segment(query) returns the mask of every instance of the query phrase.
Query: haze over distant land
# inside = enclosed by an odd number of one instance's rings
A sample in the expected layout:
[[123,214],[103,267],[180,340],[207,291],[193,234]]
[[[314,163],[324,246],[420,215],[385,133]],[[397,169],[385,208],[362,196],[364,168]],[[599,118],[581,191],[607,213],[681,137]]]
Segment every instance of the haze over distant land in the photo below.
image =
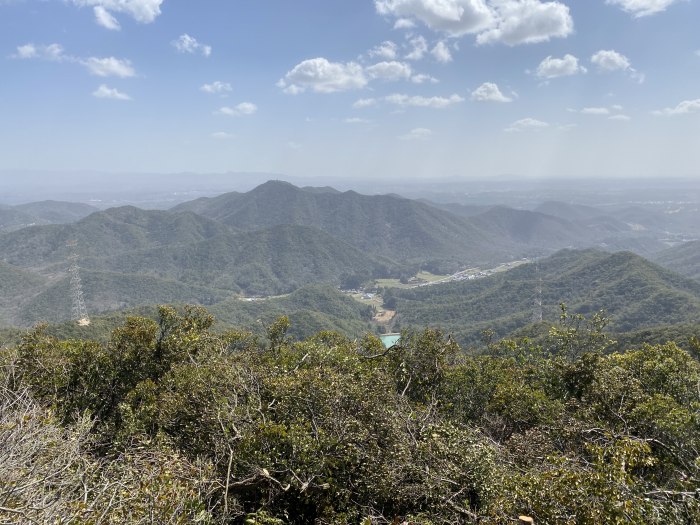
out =
[[246,2],[147,0],[72,0],[66,1],[0,0],[0,169],[85,170],[114,173],[281,173],[294,183],[305,177],[401,181],[450,177],[486,179],[508,172],[517,177],[551,178],[697,176],[700,105],[700,41],[697,37],[700,1],[447,0],[360,0],[352,2]]
[[343,177],[332,174],[316,177],[290,177],[273,173],[250,173],[238,172],[216,173],[116,173],[84,171],[0,170],[0,205],[14,205],[47,200],[55,200],[86,203],[102,209],[128,204],[151,209],[167,209],[179,203],[202,197],[214,196],[233,191],[246,192],[269,180],[283,180],[301,187],[327,187],[339,191],[354,191],[366,194],[394,194],[413,199],[428,199],[434,202],[473,205],[506,205],[518,208],[532,209],[545,201],[563,201],[572,203],[617,206],[641,203],[648,205],[656,203],[662,209],[673,209],[674,203],[700,203],[700,180],[692,178],[558,178],[526,178],[513,175],[491,178],[440,177],[399,180],[378,176],[373,178]]

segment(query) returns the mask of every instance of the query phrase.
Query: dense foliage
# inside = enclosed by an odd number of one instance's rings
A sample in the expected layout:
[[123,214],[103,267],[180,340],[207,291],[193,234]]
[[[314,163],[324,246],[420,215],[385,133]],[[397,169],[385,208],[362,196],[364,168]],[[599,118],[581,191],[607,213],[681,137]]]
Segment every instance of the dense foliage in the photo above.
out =
[[[607,321],[600,313],[588,319],[564,310],[543,345],[526,340],[491,342],[483,355],[466,356],[452,338],[434,330],[404,334],[401,343],[387,351],[373,335],[353,342],[335,332],[322,332],[299,342],[289,336],[289,320],[283,316],[269,326],[263,339],[238,330],[216,335],[212,330],[213,317],[201,308],[160,308],[158,321],[132,316],[104,343],[52,338],[41,325],[26,335],[18,346],[2,350],[0,377],[0,522],[13,523],[242,523],[254,524],[513,523],[519,514],[532,516],[536,523],[700,523],[700,362],[673,343],[640,346],[609,354],[612,343],[603,332]],[[687,344],[697,354],[700,344],[695,338]]]
[[[376,277],[398,276],[404,268],[387,258],[372,256],[318,229],[296,225],[280,225],[252,232],[238,232],[227,226],[189,212],[149,211],[127,206],[95,213],[73,224],[36,226],[0,235],[0,280],[12,288],[23,287],[23,281],[32,280],[30,293],[0,300],[0,320],[10,324],[30,325],[40,320],[54,322],[66,320],[66,300],[69,277],[66,273],[71,252],[78,253],[88,310],[101,312],[148,304],[183,302],[211,305],[236,292],[251,295],[275,295],[290,292],[312,283],[342,284],[348,282],[362,283]],[[66,244],[71,240],[80,242],[72,248]]]

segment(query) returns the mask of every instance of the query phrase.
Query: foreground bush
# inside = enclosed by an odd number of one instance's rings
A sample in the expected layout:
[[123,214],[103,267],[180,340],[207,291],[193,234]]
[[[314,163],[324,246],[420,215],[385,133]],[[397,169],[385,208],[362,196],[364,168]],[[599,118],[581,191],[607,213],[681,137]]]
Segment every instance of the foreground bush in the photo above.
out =
[[289,340],[289,322],[283,318],[270,326],[265,344],[243,332],[214,333],[212,317],[201,308],[161,308],[158,322],[133,317],[104,345],[88,341],[61,341],[46,335],[41,327],[27,335],[17,349],[5,354],[0,452],[9,467],[0,474],[0,516],[10,522],[139,523],[377,524],[410,522],[427,524],[510,523],[520,514],[529,514],[539,523],[700,523],[697,489],[700,478],[700,365],[691,355],[670,344],[605,355],[610,344],[597,317],[590,323],[562,321],[542,347],[526,340],[494,343],[483,356],[465,356],[451,339],[434,330],[404,335],[402,344],[386,351],[372,335],[356,342],[327,331],[301,342]]

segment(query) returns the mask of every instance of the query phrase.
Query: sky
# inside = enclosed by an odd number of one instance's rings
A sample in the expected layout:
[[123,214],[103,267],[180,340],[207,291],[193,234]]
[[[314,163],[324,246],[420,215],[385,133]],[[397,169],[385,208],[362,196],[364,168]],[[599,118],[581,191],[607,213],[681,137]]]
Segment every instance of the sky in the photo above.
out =
[[697,177],[700,158],[700,1],[689,0],[0,0],[0,170],[94,170],[106,172],[266,172],[292,176],[373,180],[516,177]]

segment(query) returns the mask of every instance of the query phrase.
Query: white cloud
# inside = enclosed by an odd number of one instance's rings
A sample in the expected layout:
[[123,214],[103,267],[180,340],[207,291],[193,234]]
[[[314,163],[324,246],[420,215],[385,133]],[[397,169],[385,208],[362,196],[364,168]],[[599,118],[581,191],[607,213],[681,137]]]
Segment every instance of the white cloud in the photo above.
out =
[[113,57],[95,57],[81,58],[64,54],[64,49],[60,44],[40,45],[35,45],[30,43],[17,47],[17,53],[10,56],[11,58],[22,59],[39,59],[60,62],[76,63],[82,65],[93,75],[103,77],[113,77],[126,78],[135,76],[136,73],[129,59],[121,59]]
[[509,127],[504,130],[507,132],[517,132],[524,131],[530,129],[540,129],[549,127],[548,123],[532,118],[526,118],[515,121]]
[[396,61],[392,61],[390,62],[381,62],[365,68],[365,71],[369,79],[376,79],[388,81],[396,81],[410,78],[412,73],[411,67],[408,64]]
[[97,98],[102,98],[116,100],[122,100],[126,101],[131,100],[130,96],[124,93],[119,91],[115,88],[110,88],[104,84],[102,84],[91,94]]
[[[139,23],[151,23],[161,14],[160,7],[164,0],[72,0],[73,4],[80,7],[91,7],[95,8],[95,14],[97,23],[109,29],[116,29],[105,24],[102,22],[110,17],[118,27],[119,24],[111,13],[120,13],[130,16]],[[98,9],[102,14],[98,15]],[[105,17],[101,20],[101,16]]]
[[692,100],[686,100],[679,103],[676,107],[653,111],[653,114],[659,116],[676,116],[680,115],[693,113],[700,112],[700,99],[696,99]]
[[208,58],[211,54],[212,50],[211,46],[202,44],[193,37],[185,33],[171,43],[179,52],[193,54],[199,53]]
[[600,71],[608,72],[621,71],[627,71],[631,69],[631,63],[627,57],[613,50],[600,50],[591,57],[591,62],[598,67]]
[[37,51],[36,47],[32,44],[24,44],[26,45],[17,46],[16,53],[11,57],[21,59],[26,59],[35,58],[37,55]]
[[295,94],[300,93],[308,89],[320,93],[330,93],[364,88],[368,82],[361,65],[354,62],[343,63],[331,62],[324,58],[314,58],[299,63],[280,80],[277,85],[282,88],[288,93]]
[[580,114],[593,115],[610,115],[610,110],[605,107],[587,107],[580,110]]
[[551,56],[547,56],[539,65],[536,72],[537,77],[549,79],[566,76],[571,76],[580,73],[586,73],[587,69],[584,67],[579,65],[577,57],[567,53],[563,58],[554,58]]
[[213,94],[222,94],[231,92],[232,88],[231,84],[219,81],[215,81],[210,84],[205,84],[200,87],[200,90],[206,93]]
[[391,41],[385,41],[380,44],[376,46],[368,52],[369,56],[375,58],[373,57],[381,58],[387,60],[393,60],[397,58],[398,52],[398,45]]
[[410,39],[409,42],[411,49],[405,58],[409,60],[421,60],[425,55],[428,50],[428,45],[426,39],[422,36],[418,36]]
[[696,56],[700,57],[700,49],[698,50],[696,50],[695,53]]
[[432,48],[431,53],[435,59],[439,62],[444,63],[450,63],[453,59],[451,53],[448,47],[444,41],[440,41]]
[[432,83],[436,83],[440,82],[436,78],[426,74],[416,74],[411,77],[411,82],[416,83],[414,84]]
[[415,24],[412,20],[405,18],[400,18],[398,19],[397,19],[394,25],[394,29],[410,29],[415,28]]
[[630,121],[631,117],[628,116],[623,114],[617,114],[608,117],[608,120],[619,121]]
[[35,45],[29,42],[28,44],[17,46],[15,54],[11,55],[12,58],[19,59],[40,59],[52,61],[59,61],[70,58],[64,54],[64,49],[60,44],[54,43],[47,45]]
[[477,43],[482,44],[499,42],[511,46],[549,41],[552,37],[568,37],[573,31],[574,25],[568,6],[557,1],[543,2],[539,0],[499,0],[495,3],[496,21],[493,27],[477,35]]
[[99,5],[94,7],[94,11],[96,22],[107,29],[119,31],[121,27],[117,19],[108,11],[102,6]]
[[607,73],[621,71],[626,72],[635,80],[641,83],[644,82],[645,78],[643,74],[638,72],[631,66],[631,62],[625,55],[613,50],[600,50],[591,57],[591,62],[598,67],[599,72]]
[[243,102],[233,107],[223,106],[216,111],[217,114],[234,117],[238,117],[242,116],[251,115],[257,112],[258,107],[254,104],[249,102]]
[[20,59],[38,59],[59,62],[77,63],[83,66],[93,75],[103,77],[113,77],[126,78],[135,76],[136,72],[132,65],[130,60],[111,57],[95,57],[81,58],[64,54],[64,49],[60,44],[40,45],[35,45],[30,43],[17,47],[17,53],[10,56],[11,58]]
[[303,145],[294,141],[289,141],[287,144],[288,147],[293,150],[299,150],[303,148]]
[[93,75],[104,77],[114,76],[124,78],[135,76],[135,71],[129,60],[112,57],[101,58],[91,57],[80,61]]
[[228,132],[219,131],[211,134],[211,138],[219,140],[228,140],[236,138],[236,135],[228,133]]
[[619,105],[620,104],[616,104],[609,107],[612,107],[610,108],[616,111],[620,111],[623,110],[623,106]]
[[606,0],[607,5],[608,4],[619,6],[620,8],[638,18],[655,14],[664,11],[679,0]]
[[373,98],[367,98],[363,99],[359,99],[353,104],[353,108],[360,109],[374,106],[377,104],[377,100]]
[[512,99],[502,94],[502,93],[496,83],[486,82],[473,91],[470,98],[474,101],[485,102],[499,102],[504,103],[513,101]]
[[511,46],[515,45],[547,41],[555,37],[565,37],[573,33],[573,20],[566,5],[558,1],[524,0],[375,0],[376,11],[381,15],[398,17],[395,27],[404,27],[408,25],[404,20],[418,20],[434,31],[438,31],[457,37],[469,34],[477,34],[477,42],[481,44],[501,42]]
[[455,36],[459,36],[480,31],[490,26],[493,22],[493,12],[486,4],[484,0],[375,0],[375,8],[380,15],[393,16],[401,19],[417,19],[433,30],[442,31]]
[[431,137],[433,134],[432,130],[425,128],[414,128],[408,133],[399,137],[400,140],[425,140]]
[[371,122],[367,119],[356,117],[350,117],[352,118],[347,118],[343,121],[348,124],[366,124]]
[[456,94],[454,94],[449,97],[441,97],[437,96],[431,97],[415,96],[411,96],[404,94],[393,94],[385,97],[385,100],[390,103],[403,107],[421,107],[437,109],[442,109],[464,101],[464,98]]

